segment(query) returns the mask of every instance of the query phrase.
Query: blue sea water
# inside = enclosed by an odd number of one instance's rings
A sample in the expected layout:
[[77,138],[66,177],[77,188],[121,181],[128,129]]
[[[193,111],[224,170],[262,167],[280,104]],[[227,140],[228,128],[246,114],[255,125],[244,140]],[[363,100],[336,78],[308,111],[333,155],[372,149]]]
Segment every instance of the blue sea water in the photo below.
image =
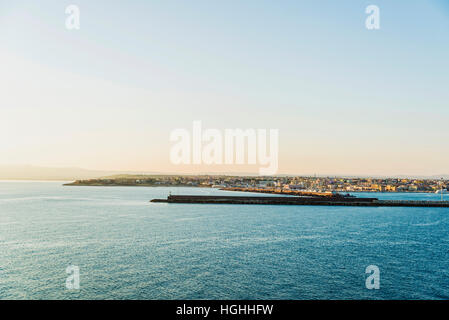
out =
[[[374,208],[352,207],[210,205],[149,203],[149,199],[166,197],[170,190],[174,194],[223,194],[228,192],[209,189],[189,188],[104,187],[63,187],[61,182],[0,182],[0,299],[449,299],[449,208]],[[365,267],[376,264],[380,270],[380,290],[368,290],[365,286]],[[438,200],[440,196],[433,194],[362,194],[383,199],[419,199]],[[65,286],[69,264],[80,267],[80,290],[68,290]]]

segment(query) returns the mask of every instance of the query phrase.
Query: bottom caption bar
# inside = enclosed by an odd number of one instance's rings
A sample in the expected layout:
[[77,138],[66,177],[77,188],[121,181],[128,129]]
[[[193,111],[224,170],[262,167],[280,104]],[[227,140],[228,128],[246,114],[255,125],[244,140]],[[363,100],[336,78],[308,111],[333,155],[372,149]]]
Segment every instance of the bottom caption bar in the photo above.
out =
[[[0,301],[0,308],[5,311],[10,306],[17,316],[24,310],[31,311],[36,308],[40,311],[48,311],[55,307],[72,308],[78,312],[89,312],[89,314],[104,314],[105,312],[115,314],[135,314],[141,312],[147,314],[150,309],[152,314],[159,315],[164,319],[288,319],[295,315],[299,316],[309,312],[315,316],[326,315],[330,312],[334,316],[340,314],[346,316],[354,313],[355,308],[362,307],[362,310],[369,310],[369,314],[382,316],[386,309],[390,310],[394,308],[403,314],[410,314],[421,311],[426,307],[433,311],[438,307],[447,309],[448,301],[425,301],[397,300],[391,301],[369,300],[248,300],[187,300],[183,301],[167,300],[150,300],[146,301],[140,300],[110,300],[106,301],[102,300],[89,301],[73,300],[67,301],[53,300],[35,301],[37,300],[19,301]],[[25,304],[28,308],[19,308]]]

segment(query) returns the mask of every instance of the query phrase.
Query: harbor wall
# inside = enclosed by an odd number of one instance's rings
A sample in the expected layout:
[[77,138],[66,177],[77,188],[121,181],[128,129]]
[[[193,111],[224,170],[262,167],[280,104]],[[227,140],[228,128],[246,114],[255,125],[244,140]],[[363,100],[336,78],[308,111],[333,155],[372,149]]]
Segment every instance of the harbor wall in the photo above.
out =
[[382,207],[449,207],[449,201],[419,201],[397,200],[379,200],[376,198],[354,198],[328,199],[316,197],[278,197],[272,196],[268,197],[258,196],[209,196],[187,195],[171,195],[164,199],[154,199],[150,202],[174,203],[211,204],[225,204],[270,205],[310,205],[333,206],[359,206]]

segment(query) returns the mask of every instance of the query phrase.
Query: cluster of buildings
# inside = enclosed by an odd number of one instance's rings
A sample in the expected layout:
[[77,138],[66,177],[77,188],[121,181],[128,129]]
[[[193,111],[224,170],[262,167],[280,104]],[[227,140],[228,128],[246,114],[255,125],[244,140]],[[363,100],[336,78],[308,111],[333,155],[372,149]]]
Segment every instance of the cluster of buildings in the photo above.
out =
[[213,187],[218,188],[231,187],[269,189],[320,192],[435,192],[439,190],[449,188],[449,181],[440,179],[417,179],[395,178],[355,178],[333,177],[300,177],[296,176],[274,177],[238,176],[200,175],[196,176],[160,175],[149,176],[145,175],[139,176],[125,175],[104,178],[85,180],[79,180],[73,183],[73,185],[117,185],[126,186],[130,185],[137,186],[180,186],[203,187]]
[[269,180],[261,178],[260,179],[248,178],[243,179],[239,178],[233,178],[217,182],[221,185],[225,185],[229,187],[267,188],[272,189],[318,192],[435,192],[439,190],[449,188],[449,181],[438,179],[417,179],[395,178],[355,178],[333,177],[275,177]]
[[327,177],[323,178],[309,177],[297,177],[292,179],[292,183],[281,187],[286,188],[291,188],[291,187],[310,191],[331,192],[333,191],[338,192],[435,192],[442,189],[446,189],[449,185],[449,181],[438,179],[417,179],[395,178],[357,178]]

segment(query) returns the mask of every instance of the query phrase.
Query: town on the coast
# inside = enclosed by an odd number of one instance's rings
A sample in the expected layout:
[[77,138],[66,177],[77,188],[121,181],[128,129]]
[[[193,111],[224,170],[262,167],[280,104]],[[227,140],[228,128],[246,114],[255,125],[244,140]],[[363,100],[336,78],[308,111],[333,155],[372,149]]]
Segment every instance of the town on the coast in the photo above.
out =
[[382,178],[354,177],[282,176],[267,177],[261,176],[238,176],[216,175],[118,175],[108,177],[84,180],[78,180],[66,185],[79,186],[146,186],[201,187],[224,188],[268,189],[285,192],[292,191],[315,192],[430,192],[444,192],[449,186],[449,180],[440,178],[425,179],[403,178]]

